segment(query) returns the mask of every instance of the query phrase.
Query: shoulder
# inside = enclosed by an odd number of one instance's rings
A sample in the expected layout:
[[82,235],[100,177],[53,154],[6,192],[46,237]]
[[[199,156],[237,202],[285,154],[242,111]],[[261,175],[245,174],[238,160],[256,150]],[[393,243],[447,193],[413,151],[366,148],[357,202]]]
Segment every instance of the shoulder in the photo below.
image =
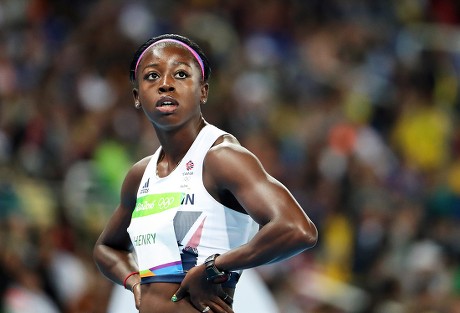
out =
[[242,146],[238,140],[231,134],[226,133],[217,139],[209,150],[205,158],[205,161],[232,161],[232,160],[247,156],[250,157],[255,157],[249,150]]
[[130,168],[125,177],[122,187],[122,203],[129,207],[133,205],[137,196],[137,192],[142,178],[146,168],[152,157],[153,156],[148,156],[137,162]]
[[126,178],[127,179],[137,181],[135,180],[139,181],[141,180],[146,168],[150,161],[152,157],[153,156],[148,156],[144,158],[135,163],[128,172]]
[[226,134],[218,138],[206,155],[204,162],[205,172],[209,175],[213,176],[216,181],[231,181],[243,178],[248,179],[253,179],[262,175],[267,175],[262,165],[257,157],[253,153],[243,146],[240,143],[232,134]]

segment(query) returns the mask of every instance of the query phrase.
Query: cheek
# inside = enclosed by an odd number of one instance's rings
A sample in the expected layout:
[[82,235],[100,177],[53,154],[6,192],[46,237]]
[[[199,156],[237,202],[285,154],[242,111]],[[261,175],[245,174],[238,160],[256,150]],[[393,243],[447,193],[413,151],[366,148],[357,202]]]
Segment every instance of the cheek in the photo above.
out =
[[151,85],[147,84],[141,84],[139,87],[139,98],[141,102],[146,101],[152,100],[157,94],[158,96],[158,90]]

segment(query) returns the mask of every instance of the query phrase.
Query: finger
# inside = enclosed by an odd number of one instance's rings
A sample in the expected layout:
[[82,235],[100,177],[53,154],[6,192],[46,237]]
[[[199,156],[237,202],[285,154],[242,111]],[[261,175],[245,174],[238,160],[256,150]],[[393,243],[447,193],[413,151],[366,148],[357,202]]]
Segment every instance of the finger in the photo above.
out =
[[141,301],[141,297],[140,293],[138,294],[136,294],[135,297],[135,306],[138,311],[140,308]]
[[141,299],[140,284],[141,283],[137,283],[133,285],[133,292],[135,300],[135,305],[137,310],[138,309],[139,311]]
[[222,296],[218,297],[215,297],[209,304],[209,305],[214,313],[234,313],[232,306],[233,298],[229,295],[223,291]]
[[221,313],[234,313],[233,309],[227,304],[225,302],[221,301],[221,303],[213,302],[212,301],[209,305],[211,310],[206,312]]
[[229,305],[232,305],[233,303],[233,298],[228,294],[226,294],[222,297],[221,298],[222,300]]
[[171,298],[171,301],[174,302],[180,301],[182,299],[186,296],[186,291],[181,287],[179,287],[179,288]]

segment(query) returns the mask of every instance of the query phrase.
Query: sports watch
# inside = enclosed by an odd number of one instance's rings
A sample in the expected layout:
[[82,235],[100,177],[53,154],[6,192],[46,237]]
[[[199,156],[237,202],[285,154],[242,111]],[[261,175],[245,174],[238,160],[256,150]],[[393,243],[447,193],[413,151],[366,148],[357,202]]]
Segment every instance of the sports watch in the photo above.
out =
[[206,259],[204,263],[205,265],[205,270],[207,281],[211,282],[215,284],[219,284],[227,282],[230,278],[231,277],[231,273],[226,271],[222,271],[218,269],[215,265],[215,259],[221,254],[213,254]]

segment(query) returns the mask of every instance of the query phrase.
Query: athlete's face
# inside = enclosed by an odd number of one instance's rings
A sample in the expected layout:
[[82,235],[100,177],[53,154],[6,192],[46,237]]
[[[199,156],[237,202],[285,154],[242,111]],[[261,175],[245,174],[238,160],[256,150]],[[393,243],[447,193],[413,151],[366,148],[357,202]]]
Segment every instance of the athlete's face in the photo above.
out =
[[150,48],[144,55],[140,61],[136,75],[137,76],[138,88],[133,89],[133,93],[135,101],[139,101],[145,113],[149,119],[156,127],[163,128],[170,128],[201,117],[201,112],[200,104],[206,101],[208,94],[208,84],[202,82],[202,77],[201,70],[195,58],[185,47],[172,43],[160,43]]

